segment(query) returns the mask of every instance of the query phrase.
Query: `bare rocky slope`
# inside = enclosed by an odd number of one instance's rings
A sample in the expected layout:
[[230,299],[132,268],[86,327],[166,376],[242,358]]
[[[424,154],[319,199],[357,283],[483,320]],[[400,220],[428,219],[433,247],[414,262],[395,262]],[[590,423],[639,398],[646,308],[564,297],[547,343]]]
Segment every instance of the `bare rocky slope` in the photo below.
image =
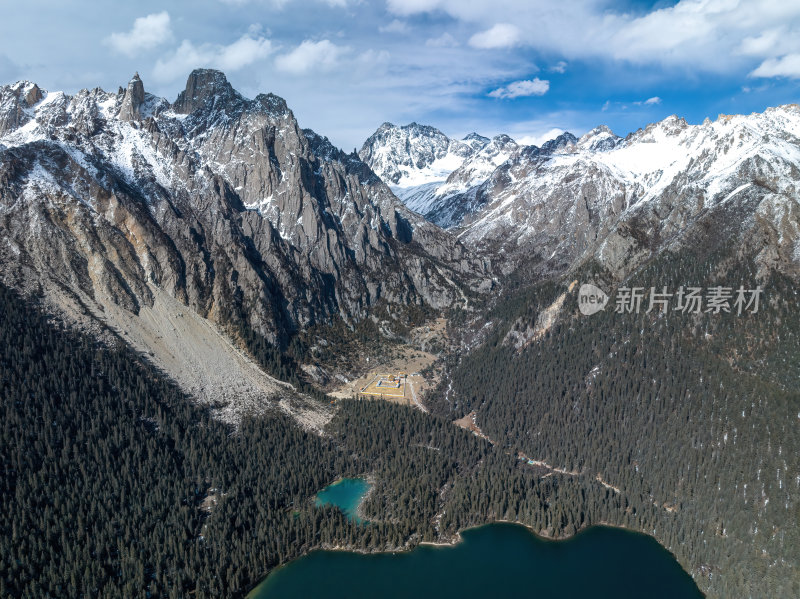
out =
[[[357,156],[343,153],[313,131],[301,129],[283,99],[268,93],[249,101],[233,89],[220,71],[195,70],[174,104],[145,92],[138,74],[120,91],[82,90],[73,96],[43,90],[31,82],[0,87],[0,275],[7,284],[46,296],[46,301],[88,324],[99,322],[121,333],[141,329],[133,345],[146,352],[179,381],[188,379],[181,369],[197,372],[180,345],[167,352],[156,315],[165,310],[177,313],[180,306],[211,325],[206,333],[219,336],[209,353],[220,353],[228,341],[219,331],[248,328],[280,348],[295,330],[341,317],[349,323],[364,318],[378,302],[445,307],[471,289],[487,288],[487,265],[471,256],[457,240],[407,209]],[[195,395],[232,397],[223,377],[207,377],[207,385],[194,385]],[[229,374],[235,379],[252,380],[241,372]]]

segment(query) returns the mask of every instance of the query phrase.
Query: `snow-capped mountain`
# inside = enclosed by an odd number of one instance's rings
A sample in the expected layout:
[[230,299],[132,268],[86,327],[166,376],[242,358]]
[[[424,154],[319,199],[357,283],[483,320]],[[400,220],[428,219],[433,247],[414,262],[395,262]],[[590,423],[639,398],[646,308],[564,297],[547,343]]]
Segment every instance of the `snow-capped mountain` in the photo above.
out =
[[387,183],[400,188],[409,188],[426,184],[443,181],[468,158],[487,144],[489,140],[477,135],[469,136],[462,141],[450,139],[439,130],[429,126],[414,123],[404,126],[395,126],[390,123],[384,123],[367,139],[358,155]]
[[[359,155],[408,207],[444,229],[456,228],[466,219],[481,210],[486,197],[478,194],[479,189],[497,168],[523,151],[545,154],[559,153],[572,150],[576,140],[569,132],[546,143],[541,148],[521,146],[506,134],[500,134],[491,139],[472,132],[461,140],[450,139],[436,128],[415,124],[398,127],[385,122],[364,144]],[[597,144],[608,143],[610,132],[598,132]]]
[[[433,127],[384,125],[365,143],[360,155],[408,206],[440,226],[450,229],[467,245],[489,255],[507,273],[523,265],[547,271],[567,269],[584,258],[594,256],[622,276],[665,246],[685,239],[695,223],[711,219],[737,229],[726,234],[739,234],[741,229],[770,227],[775,247],[758,255],[778,255],[785,269],[800,262],[797,228],[797,183],[800,160],[797,106],[790,105],[747,116],[724,116],[693,127],[675,115],[621,139],[605,126],[594,128],[579,139],[567,132],[541,146],[520,146],[505,135],[490,140],[473,134],[460,141],[451,140]],[[466,153],[462,144],[470,140],[475,142]],[[460,159],[460,165],[447,172]]]
[[[358,156],[345,154],[316,133],[301,129],[283,99],[267,93],[250,100],[237,93],[219,71],[195,70],[174,104],[147,93],[138,75],[117,92],[83,90],[74,95],[46,91],[27,81],[0,88],[0,276],[15,287],[38,291],[77,318],[97,319],[121,331],[139,326],[143,351],[161,351],[153,310],[159,303],[186,307],[195,316],[224,328],[244,325],[279,346],[293,330],[340,316],[350,322],[364,317],[377,302],[445,307],[483,279],[484,263],[472,259],[461,244],[405,207]],[[184,347],[164,359],[180,361]]]
[[524,148],[498,167],[476,191],[476,202],[484,207],[465,221],[458,233],[462,242],[505,257],[504,270],[509,271],[523,263],[540,265],[547,270],[562,270],[591,255],[622,277],[661,249],[675,243],[688,243],[699,224],[715,228],[714,243],[725,243],[730,235],[744,242],[755,239],[769,240],[768,246],[751,248],[764,266],[777,264],[796,273],[800,267],[800,107],[791,105],[768,109],[762,114],[726,116],[693,127],[675,115],[621,139],[602,126],[576,140],[563,137],[538,148]]
[[[349,322],[364,318],[377,303],[447,307],[470,291],[491,288],[490,262],[507,273],[520,269],[561,273],[593,257],[620,279],[662,250],[682,244],[737,244],[764,269],[778,268],[794,276],[800,275],[800,110],[793,104],[746,116],[725,116],[693,126],[674,116],[622,138],[601,126],[577,139],[567,132],[539,147],[521,146],[503,134],[492,139],[473,134],[454,141],[432,127],[382,125],[357,155],[343,153],[314,131],[302,130],[283,99],[268,93],[244,99],[217,70],[196,70],[174,103],[147,93],[138,75],[117,92],[84,89],[73,96],[44,90],[27,81],[0,88],[0,277],[14,287],[37,292],[75,318],[136,334],[139,349],[153,352],[178,381],[190,348],[211,338],[211,325],[230,331],[243,326],[280,346],[293,331],[339,316]],[[163,330],[182,331],[175,314],[187,307],[196,337],[174,335],[175,345],[168,345]],[[226,389],[203,383],[209,395]],[[443,231],[417,214],[451,230]]]
[[443,228],[448,228],[458,223],[471,209],[468,197],[456,202],[456,197],[467,193],[485,180],[488,175],[517,149],[517,145],[509,136],[501,135],[491,139],[472,133],[460,140],[451,139],[436,128],[415,123],[399,127],[386,122],[364,143],[359,155],[407,206]]

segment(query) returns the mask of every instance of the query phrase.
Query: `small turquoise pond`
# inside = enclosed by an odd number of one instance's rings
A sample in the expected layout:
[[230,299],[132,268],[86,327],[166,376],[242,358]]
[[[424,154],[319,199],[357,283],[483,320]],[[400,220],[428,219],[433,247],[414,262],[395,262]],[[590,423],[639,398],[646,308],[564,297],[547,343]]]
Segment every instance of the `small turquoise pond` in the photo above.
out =
[[362,478],[346,478],[329,485],[321,490],[316,497],[315,502],[316,506],[333,505],[339,508],[350,520],[361,523],[362,521],[357,514],[358,507],[370,487],[366,480]]

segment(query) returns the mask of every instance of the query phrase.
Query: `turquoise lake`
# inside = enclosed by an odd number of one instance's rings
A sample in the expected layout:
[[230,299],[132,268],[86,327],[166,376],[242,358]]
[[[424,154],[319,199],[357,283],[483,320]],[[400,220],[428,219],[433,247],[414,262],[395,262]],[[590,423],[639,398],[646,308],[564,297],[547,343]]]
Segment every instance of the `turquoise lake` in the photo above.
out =
[[320,506],[325,505],[334,505],[343,511],[348,518],[356,522],[362,522],[356,513],[360,502],[371,486],[362,478],[345,478],[326,487],[317,494],[315,501],[316,505]]
[[315,598],[336,599],[397,599],[411,597],[415,599],[527,598],[546,599],[611,599],[694,599],[703,597],[690,577],[667,551],[653,539],[645,535],[608,527],[592,527],[566,541],[550,541],[538,537],[520,525],[496,523],[462,532],[462,542],[452,547],[420,546],[409,552],[365,555],[341,551],[315,551],[272,572],[250,595],[250,599],[302,599]]

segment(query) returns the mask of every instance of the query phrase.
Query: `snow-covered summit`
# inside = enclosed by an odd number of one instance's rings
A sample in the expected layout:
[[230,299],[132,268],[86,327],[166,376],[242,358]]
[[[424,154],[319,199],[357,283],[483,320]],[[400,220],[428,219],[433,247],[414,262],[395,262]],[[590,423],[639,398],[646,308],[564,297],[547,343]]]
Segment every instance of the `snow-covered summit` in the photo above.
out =
[[403,126],[396,126],[390,123],[384,123],[363,145],[358,155],[387,183],[400,188],[409,188],[442,181],[468,158],[490,141],[476,134],[463,141],[451,139],[434,127],[413,123]]
[[800,263],[800,237],[795,216],[800,212],[800,109],[797,105],[787,105],[748,115],[721,115],[716,121],[693,125],[674,115],[637,131],[621,139],[604,126],[594,129],[580,138],[545,144],[538,152],[525,148],[497,168],[476,191],[476,202],[481,208],[460,226],[459,237],[471,245],[481,245],[529,260],[532,253],[555,268],[591,251],[610,264],[631,266],[663,244],[680,238],[692,223],[708,214],[735,211],[739,215],[730,221],[742,226],[754,217],[754,205],[771,219],[787,261]]
[[436,190],[436,196],[440,197],[465,191],[481,183],[500,165],[506,161],[517,152],[519,146],[509,135],[501,134],[489,140],[479,150],[469,157],[455,170],[449,175],[445,183]]
[[[406,205],[441,227],[453,229],[466,244],[511,258],[506,268],[514,269],[519,260],[543,260],[557,268],[590,251],[616,256],[612,261],[637,263],[619,244],[638,247],[639,241],[603,242],[626,219],[655,220],[640,239],[655,235],[654,248],[698,218],[725,203],[763,205],[759,213],[771,215],[786,255],[800,257],[800,236],[784,217],[800,210],[800,109],[795,105],[787,105],[748,115],[724,115],[694,126],[675,114],[621,138],[602,124],[578,138],[567,132],[539,146],[521,146],[503,134],[490,139],[472,133],[461,140],[451,140],[435,128],[413,124],[402,128],[386,123],[363,145],[361,156]],[[742,208],[743,213],[754,214],[750,208]]]
[[450,138],[434,127],[412,123],[403,127],[384,122],[364,144],[359,155],[409,208],[427,217],[440,226],[448,227],[454,224],[452,213],[445,218],[438,218],[432,214],[451,200],[453,195],[462,193],[481,183],[497,166],[508,158],[518,147],[514,140],[504,134],[491,139],[474,132],[467,135],[461,140]]
[[461,141],[465,143],[471,147],[474,151],[479,151],[483,148],[490,143],[490,139],[475,132],[466,135]]
[[499,166],[522,153],[534,156],[542,154],[549,155],[576,151],[577,138],[567,132],[547,142],[541,147],[520,145],[508,135],[500,134],[490,139],[476,133],[470,133],[460,140],[451,139],[436,128],[413,123],[401,128],[385,122],[365,143],[360,153],[361,158],[387,183],[395,194],[409,207],[443,228],[451,228],[459,225],[465,217],[479,210],[483,203],[477,194],[478,189]]
[[599,125],[579,138],[577,143],[578,149],[585,150],[601,151],[613,149],[621,139],[612,132],[610,128],[604,125]]

